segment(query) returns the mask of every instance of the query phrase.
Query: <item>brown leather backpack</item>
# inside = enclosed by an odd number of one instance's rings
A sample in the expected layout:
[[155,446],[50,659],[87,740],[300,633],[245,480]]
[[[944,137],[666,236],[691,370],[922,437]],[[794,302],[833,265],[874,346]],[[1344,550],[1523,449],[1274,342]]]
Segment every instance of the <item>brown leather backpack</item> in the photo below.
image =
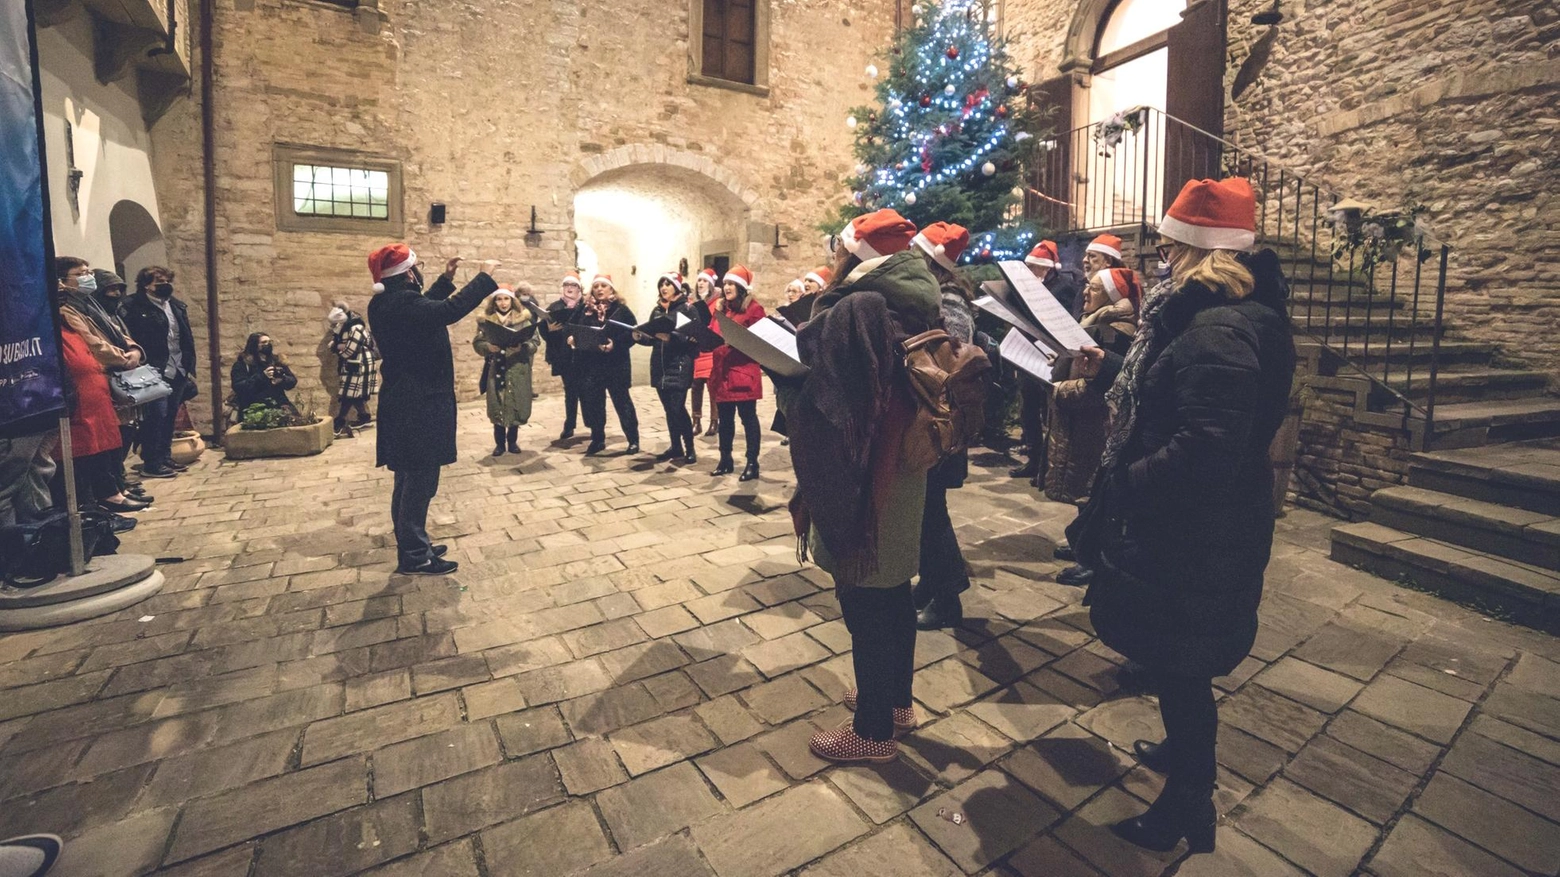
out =
[[974,344],[961,342],[942,329],[934,329],[909,338],[903,343],[905,371],[917,408],[914,421],[906,432],[901,448],[901,466],[905,469],[928,469],[942,460],[967,448],[978,439],[984,424],[984,409],[991,364],[984,351]]

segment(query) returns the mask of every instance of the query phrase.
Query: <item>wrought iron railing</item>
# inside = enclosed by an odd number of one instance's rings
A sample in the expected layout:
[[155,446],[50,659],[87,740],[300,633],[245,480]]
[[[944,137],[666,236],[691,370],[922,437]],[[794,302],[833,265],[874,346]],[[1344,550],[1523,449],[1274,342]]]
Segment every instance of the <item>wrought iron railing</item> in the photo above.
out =
[[1111,230],[1134,243],[1140,263],[1152,256],[1156,222],[1187,180],[1239,175],[1249,178],[1257,194],[1259,241],[1281,254],[1291,286],[1291,315],[1295,326],[1334,358],[1328,365],[1370,379],[1389,409],[1399,405],[1404,418],[1423,418],[1427,438],[1433,434],[1450,247],[1416,226],[1398,242],[1371,234],[1378,217],[1334,209],[1343,201],[1338,191],[1309,181],[1294,171],[1155,109],[1141,108],[1101,124],[1080,127],[1039,144],[1030,170],[1026,214],[1058,235]]

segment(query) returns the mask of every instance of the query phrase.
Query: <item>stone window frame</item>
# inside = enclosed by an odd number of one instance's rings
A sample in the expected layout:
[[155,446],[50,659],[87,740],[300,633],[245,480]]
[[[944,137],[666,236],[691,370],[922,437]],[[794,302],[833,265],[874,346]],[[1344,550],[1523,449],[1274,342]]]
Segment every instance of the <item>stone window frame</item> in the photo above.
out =
[[[276,227],[278,231],[365,234],[393,237],[402,236],[404,228],[404,190],[401,163],[395,159],[351,150],[276,144],[273,148],[273,172]],[[389,179],[387,219],[300,215],[293,210],[293,182],[294,166],[299,164],[347,167],[387,172]]]
[[703,74],[703,44],[704,0],[689,0],[689,30],[688,34],[689,68],[687,80],[690,84],[731,90],[767,98],[770,93],[771,0],[754,0],[754,80],[751,84]]

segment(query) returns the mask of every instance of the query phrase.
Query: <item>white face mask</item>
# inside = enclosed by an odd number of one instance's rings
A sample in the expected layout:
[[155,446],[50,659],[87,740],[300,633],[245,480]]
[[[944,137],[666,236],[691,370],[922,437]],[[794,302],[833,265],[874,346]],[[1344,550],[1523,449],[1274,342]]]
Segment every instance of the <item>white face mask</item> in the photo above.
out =
[[82,292],[90,293],[96,291],[97,285],[95,276],[89,274],[79,276],[76,280],[76,289]]

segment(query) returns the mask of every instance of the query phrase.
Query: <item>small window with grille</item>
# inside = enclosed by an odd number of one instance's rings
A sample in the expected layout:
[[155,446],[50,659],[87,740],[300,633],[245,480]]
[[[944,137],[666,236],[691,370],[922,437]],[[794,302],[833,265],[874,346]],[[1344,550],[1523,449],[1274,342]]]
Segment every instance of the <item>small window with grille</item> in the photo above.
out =
[[286,231],[312,231],[399,234],[401,225],[401,177],[399,164],[391,160],[343,151],[277,146],[275,162],[278,229]]

